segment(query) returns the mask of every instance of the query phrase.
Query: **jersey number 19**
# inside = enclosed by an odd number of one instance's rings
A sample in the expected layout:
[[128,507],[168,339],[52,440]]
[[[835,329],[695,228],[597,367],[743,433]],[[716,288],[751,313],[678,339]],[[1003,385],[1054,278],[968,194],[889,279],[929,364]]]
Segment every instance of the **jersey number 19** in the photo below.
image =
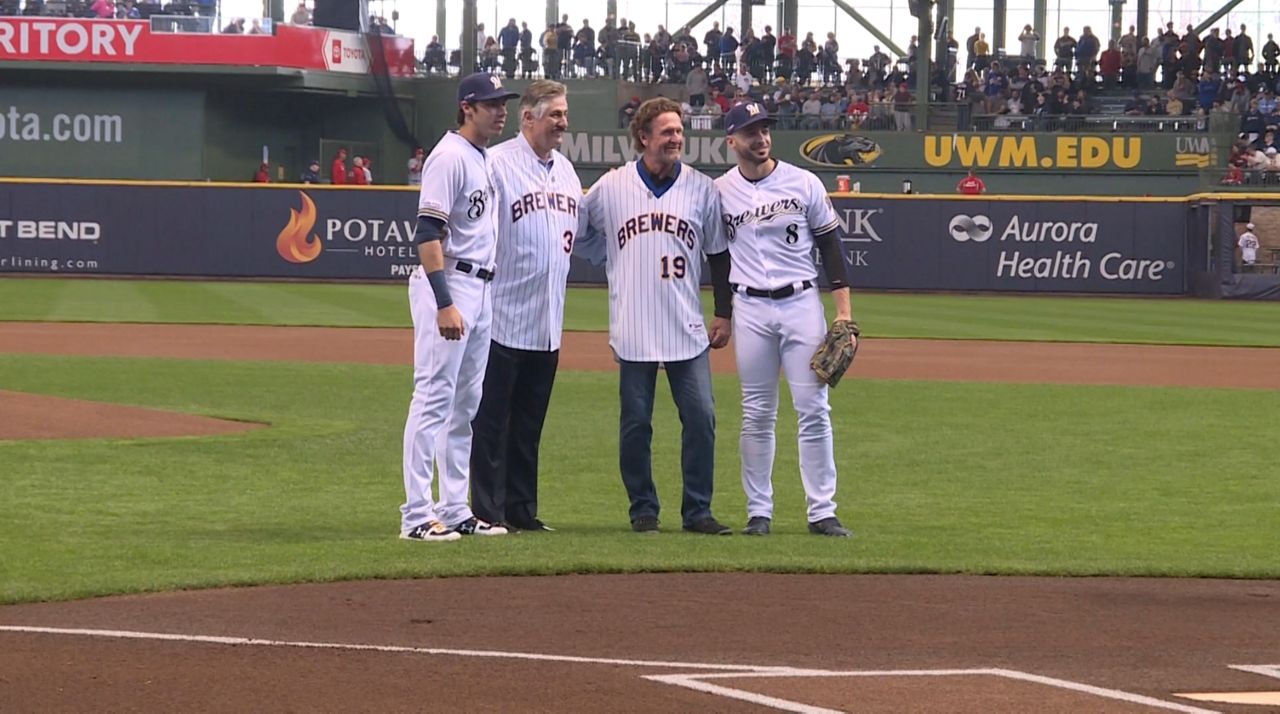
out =
[[685,277],[687,268],[687,259],[683,256],[678,255],[676,256],[662,256],[660,260],[661,268],[661,279],[681,279]]

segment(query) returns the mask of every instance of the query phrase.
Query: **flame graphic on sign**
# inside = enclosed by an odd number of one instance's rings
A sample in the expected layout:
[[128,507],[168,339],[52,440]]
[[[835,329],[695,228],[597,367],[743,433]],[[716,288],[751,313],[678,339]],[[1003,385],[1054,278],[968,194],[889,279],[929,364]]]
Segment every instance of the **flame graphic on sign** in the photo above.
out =
[[316,208],[314,203],[306,193],[299,191],[302,201],[302,212],[290,208],[291,215],[289,222],[277,237],[277,251],[284,260],[293,263],[306,263],[314,260],[321,254],[322,244],[318,236],[314,234],[308,235],[315,225],[316,217]]

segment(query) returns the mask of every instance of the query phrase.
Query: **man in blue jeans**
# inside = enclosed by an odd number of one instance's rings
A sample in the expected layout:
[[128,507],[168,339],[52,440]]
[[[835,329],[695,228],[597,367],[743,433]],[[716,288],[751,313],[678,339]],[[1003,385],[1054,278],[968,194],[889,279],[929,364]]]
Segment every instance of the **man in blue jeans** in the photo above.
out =
[[[642,156],[603,176],[591,189],[579,214],[580,224],[575,252],[597,264],[607,259],[610,305],[610,344],[620,365],[620,469],[630,501],[631,528],[640,534],[659,531],[659,504],[651,469],[652,414],[658,370],[664,368],[682,424],[683,529],[692,532],[725,536],[733,532],[711,516],[716,431],[708,350],[725,346],[730,339],[732,294],[728,281],[729,257],[717,192],[711,178],[679,162],[684,142],[681,105],[661,96],[639,105],[630,126],[634,149]],[[715,316],[709,330],[703,320],[699,291],[702,254],[707,254],[715,296]]]

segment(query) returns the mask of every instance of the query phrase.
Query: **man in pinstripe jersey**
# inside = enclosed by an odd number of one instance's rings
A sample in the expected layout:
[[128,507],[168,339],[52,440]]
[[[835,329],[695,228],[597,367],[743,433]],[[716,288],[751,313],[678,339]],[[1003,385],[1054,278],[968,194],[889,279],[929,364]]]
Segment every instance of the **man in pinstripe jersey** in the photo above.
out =
[[[610,343],[620,366],[620,469],[631,504],[630,517],[634,532],[657,533],[659,526],[659,504],[651,469],[652,413],[658,367],[664,367],[682,425],[681,461],[683,478],[682,520],[685,531],[726,536],[733,532],[714,518],[711,511],[714,472],[715,418],[708,350],[725,346],[730,338],[729,255],[723,231],[718,194],[710,178],[680,162],[684,142],[681,105],[660,96],[641,104],[631,122],[632,144],[641,157],[600,178],[587,196],[579,253],[596,264],[607,261],[610,307]],[[702,316],[699,286],[703,254],[708,256],[715,293],[715,316],[709,331]]]
[[521,98],[519,113],[520,133],[491,150],[499,214],[495,277],[492,283],[492,329],[489,357],[480,406],[473,424],[471,491],[472,508],[478,518],[523,530],[552,530],[539,519],[537,498],[539,442],[558,362],[566,282],[573,243],[578,230],[582,185],[570,161],[557,150],[569,123],[565,85],[541,79],[530,84]]

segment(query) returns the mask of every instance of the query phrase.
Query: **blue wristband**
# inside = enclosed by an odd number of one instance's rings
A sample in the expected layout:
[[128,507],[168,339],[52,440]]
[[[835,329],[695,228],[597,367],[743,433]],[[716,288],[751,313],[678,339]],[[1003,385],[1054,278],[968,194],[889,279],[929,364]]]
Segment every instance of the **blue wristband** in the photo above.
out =
[[427,278],[434,294],[436,302],[437,309],[441,309],[452,305],[453,303],[449,290],[445,274],[443,270],[438,270],[427,273]]

